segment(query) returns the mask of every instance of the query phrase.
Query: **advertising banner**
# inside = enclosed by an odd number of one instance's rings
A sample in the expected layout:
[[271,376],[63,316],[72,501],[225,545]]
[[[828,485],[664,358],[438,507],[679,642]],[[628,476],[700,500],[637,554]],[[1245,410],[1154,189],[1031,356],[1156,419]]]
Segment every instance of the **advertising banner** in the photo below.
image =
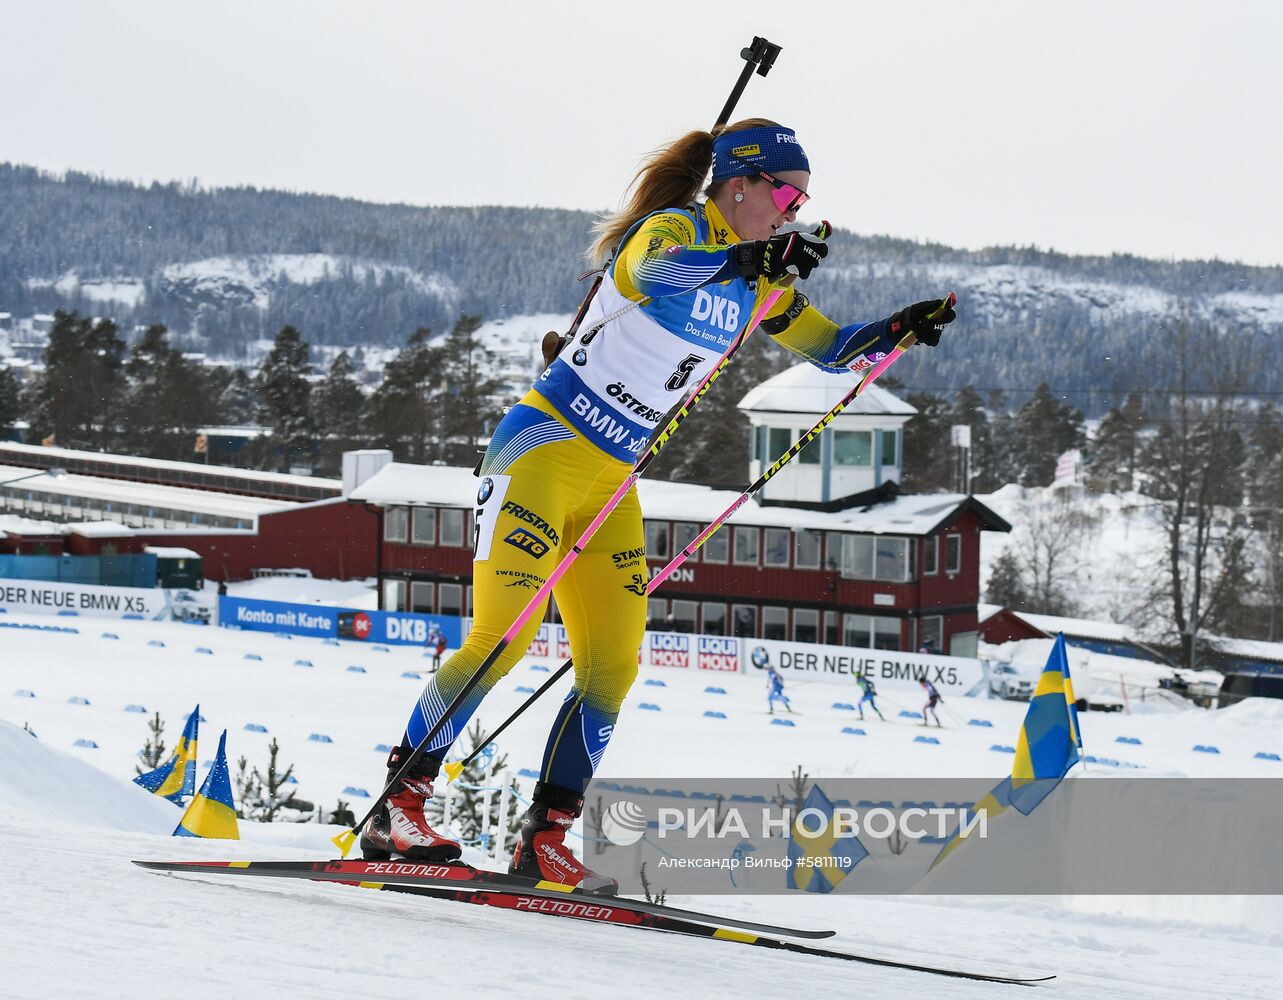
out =
[[154,619],[168,617],[168,602],[164,590],[127,587],[114,587],[31,580],[0,580],[0,607],[12,612],[22,611],[49,614],[73,614],[93,617],[120,618],[126,616]]
[[252,631],[285,632],[290,634],[325,638],[336,636],[340,609],[320,605],[298,604],[221,596],[219,600],[219,624],[224,627],[232,627]]
[[226,627],[326,638],[337,638],[391,645],[426,645],[430,636],[444,635],[448,648],[457,649],[462,643],[465,619],[455,616],[422,614],[407,612],[388,612],[248,599],[224,596],[219,599],[219,624]]
[[853,686],[857,674],[866,672],[879,687],[900,688],[917,687],[923,677],[935,685],[942,695],[965,695],[982,691],[986,684],[985,675],[979,660],[971,658],[757,639],[743,639],[742,643],[751,665],[748,672],[761,675],[772,665],[786,680],[791,676],[801,679],[824,681]]

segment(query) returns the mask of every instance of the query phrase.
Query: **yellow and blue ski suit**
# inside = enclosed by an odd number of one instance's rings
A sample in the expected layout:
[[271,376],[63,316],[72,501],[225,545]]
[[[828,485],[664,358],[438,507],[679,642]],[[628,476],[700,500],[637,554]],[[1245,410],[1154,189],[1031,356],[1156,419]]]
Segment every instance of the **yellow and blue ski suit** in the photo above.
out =
[[[413,711],[405,734],[406,745],[417,745],[626,476],[664,415],[702,382],[772,288],[766,281],[745,281],[728,248],[739,240],[713,203],[653,213],[633,228],[609,268],[576,336],[498,425],[480,468],[473,577],[475,617],[467,641],[430,679]],[[582,794],[605,752],[623,702],[636,676],[647,611],[643,521],[635,489],[630,491],[553,589],[574,659],[575,682],[552,723],[541,771],[542,781]],[[786,290],[762,326],[783,346],[829,372],[867,367],[892,348],[887,321],[838,328],[793,290]],[[427,750],[442,758],[484,697],[522,656],[544,616],[541,608],[483,678]]]

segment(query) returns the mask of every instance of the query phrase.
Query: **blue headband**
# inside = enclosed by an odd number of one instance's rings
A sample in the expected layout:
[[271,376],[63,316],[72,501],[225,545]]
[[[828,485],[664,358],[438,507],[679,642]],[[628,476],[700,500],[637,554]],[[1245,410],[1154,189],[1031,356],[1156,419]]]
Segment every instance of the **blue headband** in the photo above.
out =
[[713,154],[712,179],[714,183],[736,176],[750,176],[759,170],[774,174],[784,171],[797,170],[810,171],[808,158],[796,138],[794,130],[783,126],[764,126],[721,135],[714,141]]

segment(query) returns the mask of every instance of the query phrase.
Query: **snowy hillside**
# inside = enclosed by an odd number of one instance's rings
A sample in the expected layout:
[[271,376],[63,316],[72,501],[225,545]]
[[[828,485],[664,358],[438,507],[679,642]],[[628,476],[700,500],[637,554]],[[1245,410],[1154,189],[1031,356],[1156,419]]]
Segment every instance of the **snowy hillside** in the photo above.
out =
[[[203,762],[227,727],[229,756],[265,764],[267,740],[278,738],[284,762],[296,764],[300,795],[331,807],[338,796],[362,806],[356,789],[375,790],[384,775],[380,744],[394,741],[422,685],[420,652],[167,623],[8,616],[5,626],[72,626],[79,632],[0,628],[4,688],[0,693],[0,846],[41,873],[10,884],[7,912],[23,915],[8,927],[1,995],[137,996],[179,991],[197,975],[197,995],[414,995],[434,971],[463,996],[511,996],[514,984],[577,996],[604,982],[614,996],[654,996],[657,992],[774,997],[796,994],[798,981],[826,994],[933,998],[999,996],[997,987],[536,916],[375,894],[339,886],[227,884],[212,878],[161,877],[130,867],[129,858],[318,858],[332,855],[324,826],[242,823],[242,843],[170,839],[180,811],[128,784],[148,718],[131,704],[165,716],[171,740],[192,705],[201,704]],[[999,971],[1059,974],[1051,988],[1076,997],[1271,996],[1280,969],[1277,900],[1206,899],[1196,908],[1164,898],[1054,900],[1009,898],[753,897],[699,898],[701,908],[836,929],[835,949]],[[798,763],[815,776],[934,775],[998,777],[1010,768],[1010,755],[991,748],[1013,740],[1026,706],[993,700],[951,699],[937,745],[917,743],[918,725],[896,713],[918,707],[918,691],[887,685],[881,697],[890,722],[866,721],[852,736],[849,686],[825,681],[790,681],[795,726],[771,726],[761,678],[645,667],[602,768],[602,778],[787,776]],[[1283,749],[1278,705],[1250,702],[1218,714],[1189,708],[1142,716],[1085,714],[1082,726],[1092,774],[1132,773],[1274,777],[1280,765],[1253,755]],[[500,740],[516,769],[537,767],[556,692]],[[528,659],[486,700],[480,718],[492,727],[547,675]],[[1195,753],[1194,744],[1216,744],[1220,754]]]

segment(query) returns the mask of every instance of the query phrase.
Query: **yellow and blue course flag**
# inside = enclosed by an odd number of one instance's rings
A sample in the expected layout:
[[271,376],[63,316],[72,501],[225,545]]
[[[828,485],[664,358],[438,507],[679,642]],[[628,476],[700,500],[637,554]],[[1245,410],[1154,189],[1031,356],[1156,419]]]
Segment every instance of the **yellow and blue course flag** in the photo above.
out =
[[[1010,807],[1027,816],[1052,792],[1072,766],[1081,759],[1081,736],[1063,634],[1058,634],[1031,701],[1018,737],[1012,773],[975,804],[971,814],[992,819]],[[966,838],[960,831],[954,835],[932,862],[933,869]]]
[[220,737],[217,753],[210,770],[199,792],[189,805],[173,835],[218,839],[239,839],[237,818],[225,749],[227,730]]
[[167,762],[158,768],[134,778],[134,782],[146,789],[179,804],[184,796],[192,796],[195,790],[198,732],[200,713],[198,704],[188,718],[173,754]]
[[834,814],[834,805],[816,784],[810,790],[800,813],[794,818],[788,848],[787,888],[816,893],[830,893],[869,852],[855,836],[838,836]]
[[1073,765],[1080,760],[1080,737],[1063,634],[1058,634],[1043,672],[1040,677],[1019,735],[1012,772],[1010,805],[1027,816],[1056,786]]

